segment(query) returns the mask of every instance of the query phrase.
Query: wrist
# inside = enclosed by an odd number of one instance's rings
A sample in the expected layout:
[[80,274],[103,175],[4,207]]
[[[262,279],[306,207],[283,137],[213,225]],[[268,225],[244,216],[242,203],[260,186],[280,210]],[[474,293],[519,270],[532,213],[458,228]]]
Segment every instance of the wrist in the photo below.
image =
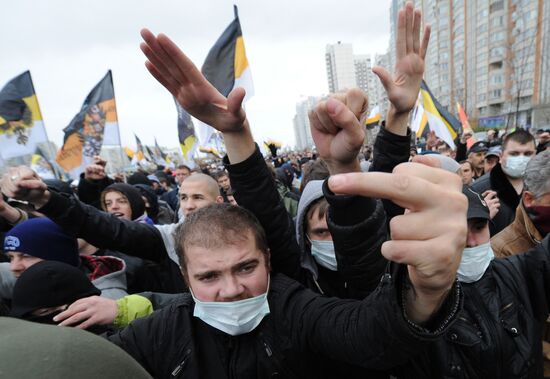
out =
[[351,162],[344,162],[332,161],[328,159],[323,159],[327,165],[330,175],[334,175],[348,173],[357,172],[361,172],[361,167],[358,159],[354,158]]
[[41,208],[48,203],[51,197],[51,192],[48,190],[46,190],[41,197],[34,200],[32,202],[36,209],[40,209]]
[[403,136],[407,136],[408,121],[410,110],[404,111],[400,111],[395,108],[391,103],[386,118],[386,129],[394,134]]

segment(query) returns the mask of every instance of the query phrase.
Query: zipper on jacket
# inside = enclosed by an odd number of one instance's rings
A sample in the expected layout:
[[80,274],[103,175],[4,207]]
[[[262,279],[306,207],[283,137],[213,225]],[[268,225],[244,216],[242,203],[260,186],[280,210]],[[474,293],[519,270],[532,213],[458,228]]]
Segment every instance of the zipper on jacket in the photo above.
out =
[[185,366],[186,362],[187,364],[187,359],[191,351],[191,350],[189,347],[185,352],[183,360],[179,363],[179,365],[175,367],[171,374],[172,377],[177,377],[181,371],[182,371]]

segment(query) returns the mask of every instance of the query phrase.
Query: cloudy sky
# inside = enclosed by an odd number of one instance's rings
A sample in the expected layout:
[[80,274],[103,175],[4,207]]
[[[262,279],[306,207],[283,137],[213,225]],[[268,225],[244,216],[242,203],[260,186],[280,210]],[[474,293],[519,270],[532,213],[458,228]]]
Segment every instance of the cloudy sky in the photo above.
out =
[[274,138],[291,146],[295,143],[292,123],[296,102],[303,96],[328,93],[324,54],[326,44],[339,41],[353,43],[354,54],[384,53],[388,47],[390,0],[373,1],[355,0],[330,1],[322,0],[286,0],[272,1],[246,0],[229,1],[223,0],[165,0],[145,1],[141,0],[49,1],[17,0],[2,4],[2,20],[0,72],[0,86],[27,69],[31,72],[49,137],[59,146],[63,138],[62,130],[77,112],[88,93],[110,68],[113,74],[122,144],[134,147],[134,131],[145,144],[152,144],[155,136],[162,146],[177,147],[176,109],[168,92],[149,75],[144,66],[144,57],[139,48],[141,27],[149,27],[154,33],[165,32],[200,67],[210,48],[233,18],[233,2],[239,6],[239,14],[256,93],[246,107],[256,141]]

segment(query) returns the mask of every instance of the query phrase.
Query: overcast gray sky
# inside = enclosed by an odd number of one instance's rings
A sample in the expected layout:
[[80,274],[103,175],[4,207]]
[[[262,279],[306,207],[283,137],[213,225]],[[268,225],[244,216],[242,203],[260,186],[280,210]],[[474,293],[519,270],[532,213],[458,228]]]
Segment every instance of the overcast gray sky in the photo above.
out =
[[385,53],[388,46],[390,0],[373,1],[357,0],[328,1],[324,0],[282,0],[276,1],[242,0],[237,1],[217,0],[188,1],[184,0],[129,0],[61,1],[16,0],[2,3],[2,20],[0,72],[0,86],[27,69],[31,72],[49,138],[59,146],[63,137],[62,130],[78,111],[88,93],[110,68],[113,76],[122,144],[134,147],[134,131],[145,144],[152,144],[155,136],[162,146],[177,147],[176,109],[169,93],[149,75],[144,66],[144,57],[139,48],[141,27],[149,27],[154,33],[165,32],[200,67],[210,48],[233,18],[233,3],[237,3],[248,58],[255,86],[255,95],[246,106],[255,139],[260,142],[270,137],[292,146],[294,142],[292,122],[296,103],[302,95],[319,95],[328,92],[324,55],[326,44],[338,41],[352,43],[356,54]]

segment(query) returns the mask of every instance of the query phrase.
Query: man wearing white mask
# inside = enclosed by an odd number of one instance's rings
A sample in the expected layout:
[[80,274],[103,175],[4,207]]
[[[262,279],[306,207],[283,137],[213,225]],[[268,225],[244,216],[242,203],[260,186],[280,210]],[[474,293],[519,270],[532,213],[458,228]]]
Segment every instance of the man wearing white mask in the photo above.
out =
[[502,148],[502,155],[500,161],[491,171],[475,181],[471,188],[476,192],[482,194],[489,190],[496,191],[501,205],[499,211],[493,219],[489,227],[491,236],[493,236],[509,225],[513,220],[515,216],[515,211],[519,203],[523,187],[523,178],[527,164],[536,152],[535,139],[531,134],[524,130],[518,129],[505,137]]
[[464,307],[457,322],[448,330],[443,338],[435,342],[429,350],[396,370],[397,377],[402,378],[543,378],[542,346],[541,342],[543,327],[549,314],[550,298],[550,264],[549,237],[545,238],[536,248],[513,257],[495,259],[490,243],[489,222],[489,210],[481,195],[468,188],[463,190],[468,199],[468,233],[457,275],[464,292]]

